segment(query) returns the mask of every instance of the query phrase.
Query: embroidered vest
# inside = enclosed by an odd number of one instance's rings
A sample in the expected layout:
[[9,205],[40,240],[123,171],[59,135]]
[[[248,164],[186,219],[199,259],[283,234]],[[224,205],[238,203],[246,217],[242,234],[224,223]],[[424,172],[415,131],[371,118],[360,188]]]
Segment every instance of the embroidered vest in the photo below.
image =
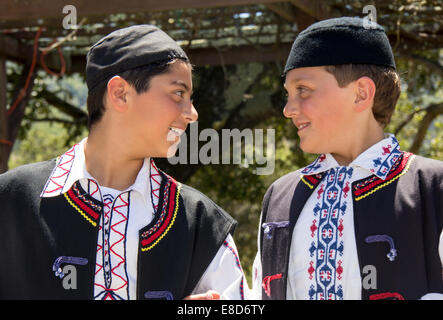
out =
[[[362,280],[367,274],[366,266],[373,266],[376,271],[376,285],[368,288],[362,287],[362,299],[418,299],[428,292],[443,292],[442,266],[438,252],[439,237],[443,227],[443,197],[440,184],[443,173],[443,163],[404,152],[391,169],[386,179],[382,180],[374,175],[352,183],[354,218],[354,226],[360,270]],[[263,201],[260,238],[262,269],[262,299],[286,299],[289,256],[293,230],[299,216],[307,200],[321,181],[324,175],[303,176],[300,170],[280,178],[268,189]]]
[[[2,253],[2,262],[0,266],[0,298],[17,299],[92,299],[94,292],[94,273],[96,269],[96,256],[99,221],[104,206],[82,189],[80,183],[75,183],[67,193],[54,197],[40,198],[40,193],[55,164],[53,160],[46,162],[24,166],[0,176],[0,249]],[[234,231],[236,223],[231,217],[209,199],[190,187],[183,185],[161,172],[160,200],[153,221],[140,231],[138,256],[137,299],[180,299],[190,294],[217,252],[228,234]]]

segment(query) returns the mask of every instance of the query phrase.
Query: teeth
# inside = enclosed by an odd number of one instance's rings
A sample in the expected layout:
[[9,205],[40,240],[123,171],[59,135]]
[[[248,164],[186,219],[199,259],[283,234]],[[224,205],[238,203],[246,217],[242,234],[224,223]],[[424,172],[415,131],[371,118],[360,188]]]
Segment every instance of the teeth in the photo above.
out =
[[299,126],[299,129],[302,129],[308,126],[310,124],[303,124]]
[[169,130],[173,131],[175,133],[180,136],[181,135],[184,133],[184,130],[172,127],[170,127]]

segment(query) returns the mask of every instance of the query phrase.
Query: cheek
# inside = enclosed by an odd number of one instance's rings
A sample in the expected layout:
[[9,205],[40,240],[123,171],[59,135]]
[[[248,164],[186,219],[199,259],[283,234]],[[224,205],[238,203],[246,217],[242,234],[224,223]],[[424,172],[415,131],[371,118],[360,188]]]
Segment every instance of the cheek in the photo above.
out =
[[180,105],[180,104],[177,103],[172,101],[166,106],[166,104],[164,109],[165,117],[166,118],[170,121],[173,121],[180,117],[182,109]]

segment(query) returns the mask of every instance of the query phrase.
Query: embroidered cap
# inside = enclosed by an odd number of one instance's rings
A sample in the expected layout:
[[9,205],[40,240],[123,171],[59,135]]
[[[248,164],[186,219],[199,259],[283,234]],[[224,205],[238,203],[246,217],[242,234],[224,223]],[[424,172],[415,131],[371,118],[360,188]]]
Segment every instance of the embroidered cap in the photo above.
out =
[[86,81],[89,92],[100,82],[121,72],[141,66],[162,61],[178,58],[186,60],[189,60],[183,49],[168,35],[163,31],[152,25],[137,25],[117,30],[104,37],[92,46],[87,55],[86,72]]
[[293,43],[284,71],[284,76],[289,71],[296,68],[348,64],[367,64],[384,66],[396,68],[393,52],[386,34],[383,27],[373,22],[357,17],[340,17],[321,21],[313,24],[299,34]]

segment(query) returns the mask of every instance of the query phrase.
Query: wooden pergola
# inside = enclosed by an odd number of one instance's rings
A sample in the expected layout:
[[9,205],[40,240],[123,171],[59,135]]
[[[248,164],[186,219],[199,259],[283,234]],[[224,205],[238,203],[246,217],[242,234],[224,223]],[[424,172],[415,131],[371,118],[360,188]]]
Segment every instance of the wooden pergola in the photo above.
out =
[[[293,0],[289,1],[273,0],[102,0],[74,0],[69,2],[58,0],[1,0],[0,5],[0,156],[6,148],[10,150],[17,136],[18,129],[31,91],[35,72],[28,72],[42,68],[51,73],[84,73],[86,53],[92,44],[105,35],[119,28],[136,24],[154,24],[168,33],[185,49],[194,65],[223,65],[256,62],[284,61],[297,34],[315,21],[338,16],[364,16],[363,9],[367,3],[353,0]],[[421,1],[403,0],[389,2],[376,0],[371,3],[377,10],[377,21],[385,27],[396,55],[401,55],[433,66],[438,73],[443,74],[443,67],[425,57],[414,55],[415,50],[443,48],[443,9],[440,0]],[[14,87],[12,99],[16,104],[7,101],[6,59],[24,65],[22,78]],[[68,15],[62,11],[68,3],[76,8],[77,28],[63,28],[63,19]],[[48,100],[58,98],[49,95]],[[63,101],[57,101],[60,107]],[[71,108],[69,112],[77,112]],[[2,167],[0,158],[0,173]]]
[[[103,36],[119,28],[135,24],[148,23],[155,24],[167,32],[185,48],[195,65],[212,65],[282,60],[286,58],[291,44],[298,32],[317,20],[344,15],[355,16],[364,16],[363,11],[364,4],[359,1],[315,0],[294,0],[290,1],[270,0],[138,0],[113,1],[109,0],[88,1],[84,0],[76,0],[68,2],[76,8],[78,23],[84,21],[83,25],[76,31],[74,39],[70,38],[61,44],[67,65],[67,72],[83,72],[86,52],[91,45]],[[58,0],[5,0],[0,3],[0,55],[11,60],[28,63],[32,61],[32,42],[39,27],[43,28],[39,41],[39,47],[44,48],[50,45],[54,40],[59,41],[66,38],[73,30],[63,28],[62,22],[66,15],[62,12],[67,2]],[[428,1],[427,6],[414,6],[415,1],[393,1],[391,5],[385,1],[375,1],[374,4],[379,13],[377,17],[380,23],[385,26],[394,44],[397,37],[401,37],[402,43],[408,48],[439,47],[443,41],[442,21],[443,12],[437,1]],[[48,66],[58,68],[58,56],[54,50],[46,59]],[[404,15],[398,15],[399,8]]]

